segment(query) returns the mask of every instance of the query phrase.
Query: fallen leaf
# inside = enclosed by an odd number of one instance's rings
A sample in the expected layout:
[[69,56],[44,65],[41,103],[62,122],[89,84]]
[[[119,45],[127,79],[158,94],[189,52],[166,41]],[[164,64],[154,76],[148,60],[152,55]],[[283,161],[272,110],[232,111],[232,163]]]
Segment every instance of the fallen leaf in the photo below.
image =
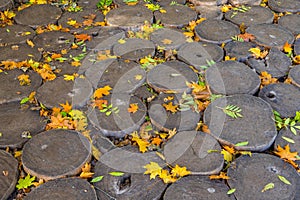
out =
[[65,104],[61,104],[59,105],[63,107],[63,111],[67,113],[69,113],[72,109],[72,105],[69,104],[67,100]]
[[173,105],[173,102],[170,102],[167,104],[164,103],[163,106],[163,108],[164,106],[167,111],[171,111],[172,113],[176,113],[177,111],[178,105]]
[[176,182],[177,180],[178,179],[174,177],[166,170],[162,170],[159,176],[164,182],[165,183],[167,184]]
[[103,105],[104,103],[104,105],[108,105],[108,101],[107,100],[99,99],[95,99],[97,100],[93,100],[92,106],[96,107],[100,110],[102,110],[104,108]]
[[75,38],[79,41],[86,41],[86,40],[90,41],[92,39],[91,36],[90,36],[87,34],[78,34],[80,35],[75,35]]
[[118,42],[120,44],[125,44],[126,42],[127,41],[123,39],[119,39]]
[[253,34],[247,33],[243,33],[245,34],[240,34],[237,36],[247,42],[251,41],[255,39],[255,36]]
[[181,177],[191,174],[191,172],[186,169],[188,168],[184,167],[180,167],[180,166],[176,164],[174,168],[172,168],[171,173],[175,176]]
[[126,173],[123,172],[119,172],[115,171],[114,172],[110,172],[108,173],[112,176],[120,177],[118,176],[122,176]]
[[76,67],[82,66],[80,65],[82,64],[78,61],[72,61],[71,64],[71,66]]
[[173,41],[168,39],[163,39],[162,42],[163,44],[168,45],[173,43]]
[[227,180],[231,178],[225,174],[227,173],[223,172],[219,172],[221,173],[218,175],[211,175],[208,177],[212,180],[213,179],[220,179]]
[[163,142],[162,139],[158,138],[160,137],[156,137],[152,139],[151,144],[153,144],[157,146],[161,146],[159,145]]
[[265,51],[261,51],[261,49],[257,47],[255,48],[250,48],[249,50],[252,54],[253,52],[253,55],[257,58],[265,58],[267,56],[268,52],[269,51],[263,50]]
[[277,145],[277,150],[273,152],[277,155],[281,157],[280,158],[292,161],[296,161],[297,160],[298,152],[290,152],[290,148],[288,143],[283,149],[280,145]]
[[33,42],[31,40],[27,39],[26,42],[32,49],[34,46],[35,46]]
[[291,46],[291,44],[290,44],[287,42],[286,42],[283,47],[283,51],[286,53],[291,53],[293,49]]
[[140,80],[144,77],[142,75],[138,74],[139,75],[135,75],[135,80]]
[[100,182],[103,178],[104,176],[98,176],[94,178],[90,181],[91,183]]
[[91,178],[94,174],[95,173],[89,172],[81,172],[80,175],[80,177],[86,179]]
[[29,77],[29,75],[23,74],[22,74],[17,77],[21,86],[30,85],[31,81]]
[[138,111],[138,104],[137,103],[133,103],[129,105],[128,112],[130,113],[134,113]]
[[223,154],[224,160],[228,162],[231,162],[233,159],[233,155],[229,152],[224,149],[222,149],[221,154]]
[[110,94],[110,92],[109,92],[112,88],[109,86],[107,85],[101,88],[96,89],[96,91],[95,91],[93,96],[95,97],[93,98],[103,98],[101,97],[106,96]]
[[274,188],[275,184],[273,183],[269,183],[265,185],[261,192],[265,192],[266,191]]
[[142,168],[144,168],[147,170],[143,173],[146,174],[150,174],[150,180],[153,179],[155,179],[156,176],[160,176],[162,172],[162,168],[160,167],[158,163],[154,162],[149,162],[151,163],[146,165]]

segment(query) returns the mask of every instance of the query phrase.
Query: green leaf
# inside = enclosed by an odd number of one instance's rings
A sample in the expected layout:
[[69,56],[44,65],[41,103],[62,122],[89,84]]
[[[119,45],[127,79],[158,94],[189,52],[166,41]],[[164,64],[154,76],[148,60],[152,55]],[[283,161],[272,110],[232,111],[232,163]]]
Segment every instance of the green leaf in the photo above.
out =
[[282,140],[283,139],[290,143],[294,144],[296,142],[294,140],[288,137],[282,136]]
[[118,176],[116,177],[120,176],[123,176],[124,174],[124,172],[109,172],[109,174],[113,176]]
[[105,113],[106,115],[107,116],[111,115],[112,111],[108,111]]
[[247,141],[243,141],[245,142],[240,142],[234,145],[237,146],[244,146],[248,145],[249,142]]
[[228,195],[233,194],[236,190],[237,189],[233,188],[227,191],[227,193]]
[[297,135],[297,132],[295,128],[294,127],[290,127],[290,131],[295,135]]
[[298,111],[297,110],[296,115],[294,118],[295,121],[300,121],[300,111]]
[[207,153],[218,153],[219,151],[220,150],[215,150],[211,149],[213,150],[207,150]]
[[235,119],[240,117],[240,118],[244,117],[239,113],[243,110],[241,108],[235,105],[228,105],[224,108],[217,107],[221,109],[222,109],[225,114],[233,118],[235,118]]
[[20,102],[21,105],[27,103],[29,101],[29,97],[24,97],[26,98],[23,98]]
[[33,185],[33,183],[31,183],[35,180],[35,176],[34,175],[31,179],[29,173],[24,179],[20,178],[18,181],[18,185],[17,183],[16,187],[18,190],[22,189],[27,188]]
[[98,176],[94,178],[90,181],[91,183],[100,182],[103,178],[104,176]]
[[264,192],[268,190],[273,189],[275,185],[273,184],[275,183],[269,183],[267,184],[266,184],[261,192]]
[[280,180],[284,183],[288,185],[292,185],[291,184],[284,176],[278,175],[277,175]]

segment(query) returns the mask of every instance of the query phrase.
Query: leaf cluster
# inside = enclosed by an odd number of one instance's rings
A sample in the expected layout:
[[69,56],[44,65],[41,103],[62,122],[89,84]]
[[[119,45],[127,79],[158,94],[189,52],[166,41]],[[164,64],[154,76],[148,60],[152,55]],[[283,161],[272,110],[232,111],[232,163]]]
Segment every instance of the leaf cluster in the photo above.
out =
[[241,114],[242,110],[241,108],[235,105],[228,105],[224,108],[218,107],[216,108],[222,109],[224,113],[230,117],[235,119],[240,118],[241,118],[244,116]]
[[279,130],[283,128],[289,128],[291,132],[295,135],[297,135],[297,130],[300,130],[300,125],[298,125],[300,122],[300,111],[297,111],[295,117],[293,118],[281,118],[280,114],[276,111],[273,111],[276,125],[277,129]]

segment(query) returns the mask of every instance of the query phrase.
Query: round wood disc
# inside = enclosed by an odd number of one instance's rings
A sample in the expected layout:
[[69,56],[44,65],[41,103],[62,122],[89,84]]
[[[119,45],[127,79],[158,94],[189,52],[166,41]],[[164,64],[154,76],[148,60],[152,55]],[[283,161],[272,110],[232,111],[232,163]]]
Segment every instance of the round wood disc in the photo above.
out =
[[[245,155],[240,157],[236,159],[235,164],[231,166],[228,170],[228,175],[230,178],[228,181],[230,188],[235,188],[234,196],[238,199],[242,200],[257,199],[271,200],[276,199],[299,199],[299,185],[300,179],[298,174],[296,170],[289,164],[283,160],[277,157],[271,155],[254,153],[251,157]],[[262,191],[267,184],[273,183],[275,187],[262,192]],[[286,184],[278,178],[279,176],[283,177],[292,184]]]
[[177,49],[186,42],[186,38],[184,34],[181,32],[177,31],[173,29],[165,28],[160,28],[162,29],[158,29],[152,33],[151,32],[150,39],[150,40],[154,42],[157,46],[163,47],[166,49]]
[[191,42],[193,43],[187,43],[180,47],[177,53],[177,56],[179,60],[184,61],[184,62],[193,66],[198,70],[202,71],[204,70],[203,66],[207,66],[208,64],[207,62],[212,60],[216,62],[221,61],[219,60],[223,59],[224,52],[222,48],[216,45],[212,44],[208,44],[196,42]]
[[[97,67],[90,69],[86,72],[87,77],[93,79],[95,84],[94,85],[95,88],[99,88],[108,85],[113,88],[112,92],[117,93],[132,93],[145,82],[146,74],[145,70],[140,67],[140,65],[134,62],[125,62],[121,60],[115,60],[105,67]],[[93,73],[98,73],[100,77],[93,76],[92,72]]]
[[186,25],[188,25],[190,21],[198,19],[197,18],[197,14],[195,11],[188,7],[183,5],[167,5],[169,6],[164,6],[163,8],[166,12],[155,11],[154,14],[155,20],[157,21],[159,20],[165,27],[176,28],[181,28]]
[[240,94],[254,94],[258,91],[261,82],[259,76],[252,70],[244,64],[236,61],[227,61],[223,62],[220,62],[208,68],[205,72],[205,79],[212,93],[219,94],[227,95]]
[[292,15],[287,15],[283,16],[278,20],[278,24],[290,31],[295,35],[296,35],[300,34],[300,15],[298,14],[290,14]]
[[[165,107],[163,106],[164,104],[168,105],[170,102],[174,106],[178,106],[180,99],[182,99],[181,94],[167,94],[161,93],[158,97],[158,98],[152,101],[151,102],[148,111],[151,122],[151,123],[159,129],[164,131],[173,130],[175,127],[177,131],[195,130],[200,119],[200,113],[191,110],[183,111],[178,111],[174,113],[170,112],[172,111],[167,111]],[[167,100],[168,97],[173,100]]]
[[45,125],[44,119],[40,116],[38,111],[33,111],[28,108],[20,108],[20,102],[13,102],[9,103],[0,104],[0,132],[2,133],[0,139],[0,148],[4,148],[8,147],[13,148],[20,148],[28,139],[27,135],[33,136],[40,132],[44,129]]
[[221,152],[221,148],[217,140],[208,134],[202,132],[192,131],[183,131],[177,133],[171,140],[167,142],[163,149],[164,149],[163,153],[166,159],[166,162],[174,165],[184,166],[190,171],[199,175],[203,175],[218,174],[223,167],[224,161],[222,154],[217,152],[213,153],[208,153],[209,150],[213,149]]
[[274,77],[276,78],[285,76],[288,74],[290,67],[292,64],[291,59],[288,57],[282,52],[276,48],[271,48],[267,57],[263,60],[253,59],[255,58],[250,58],[246,61],[249,66],[253,68],[259,73],[266,71]]
[[[169,5],[173,2],[175,1],[171,0],[157,0],[156,2],[160,5],[164,7],[164,6],[168,6]],[[176,0],[175,2],[179,4],[180,4],[184,5],[186,2],[186,0]]]
[[195,31],[198,37],[202,40],[206,42],[216,43],[217,44],[226,43],[232,40],[231,37],[235,36],[241,33],[238,27],[230,22],[226,21],[219,20],[213,19],[209,19],[202,22],[195,27]]
[[115,43],[113,46],[112,50],[114,55],[119,56],[124,59],[137,60],[146,56],[150,56],[149,55],[153,56],[155,52],[155,46],[153,42],[148,40],[136,38],[129,38],[125,40],[125,43]]
[[[300,140],[299,133],[300,135],[300,130],[296,129],[296,136],[295,134],[291,132],[290,128],[282,128],[279,132],[279,133],[275,141],[274,146],[275,150],[278,151],[278,144],[281,148],[285,148],[287,144],[290,148],[290,152],[296,152],[300,151]],[[298,160],[295,161],[299,166],[300,162],[299,160]],[[299,123],[297,123],[296,126],[299,126]],[[293,142],[289,141],[292,140]]]
[[59,200],[63,199],[68,200],[97,200],[97,198],[95,190],[89,183],[89,182],[83,179],[79,178],[61,178],[63,179],[58,179],[50,181],[47,182],[34,189],[26,195],[25,200],[43,199],[44,200]]
[[72,81],[68,81],[64,80],[64,77],[57,77],[55,80],[46,82],[37,90],[36,98],[37,96],[38,101],[48,108],[56,107],[60,104],[63,104],[67,102],[72,103],[73,107],[81,107],[85,105],[89,99],[93,92],[93,89],[91,84],[87,79],[81,78],[76,78],[74,82]]
[[234,57],[238,60],[237,61],[243,62],[247,60],[248,58],[252,57],[252,53],[249,50],[249,49],[257,47],[257,45],[251,42],[244,42],[232,41],[225,44],[224,48],[227,56]]
[[49,4],[35,4],[22,10],[16,13],[16,15],[14,19],[15,20],[17,24],[21,24],[30,26],[34,28],[38,27],[36,26],[41,26],[50,24],[55,24],[60,17],[62,13],[61,9],[55,6],[53,6]]
[[74,36],[69,33],[65,32],[57,31],[52,31],[50,32],[45,32],[40,34],[35,37],[33,41],[35,45],[39,48],[41,48],[45,51],[60,51],[60,50],[69,48],[74,40]]
[[72,33],[77,32],[75,33],[80,33],[88,26],[84,26],[84,25],[78,28],[75,28],[75,27],[68,24],[69,21],[74,20],[78,23],[81,24],[82,24],[89,18],[87,17],[91,17],[91,15],[95,15],[95,17],[93,20],[94,24],[96,22],[104,22],[104,15],[100,12],[98,10],[92,9],[83,9],[83,11],[77,12],[67,12],[69,11],[64,12],[58,21],[58,24],[63,26],[62,27],[70,29],[71,34]]
[[117,26],[123,29],[138,30],[144,25],[145,21],[149,22],[150,24],[153,20],[153,15],[151,11],[145,7],[143,6],[135,5],[137,6],[124,6],[119,8],[113,9],[106,15],[106,21],[109,26]]
[[0,46],[14,44],[25,43],[27,39],[32,39],[35,35],[35,33],[33,29],[27,26],[21,25],[11,25],[0,29]]
[[278,25],[274,24],[260,24],[256,25],[253,25],[246,29],[246,32],[251,34],[255,36],[254,42],[258,44],[269,48],[274,47],[281,49],[286,42],[290,43],[291,45],[294,41],[294,37],[292,33],[284,28]]
[[200,14],[200,18],[212,19],[216,19],[221,20],[223,18],[223,14],[221,10],[220,11],[220,7],[215,5],[216,6],[212,5],[214,6],[206,5],[198,5],[200,6],[196,6],[195,9],[198,14]]
[[[145,175],[142,173],[129,173],[125,171],[120,171],[125,173],[121,176],[113,176],[108,173],[118,171],[112,166],[108,166],[100,160],[100,161],[96,163],[94,177],[103,176],[102,181],[94,183],[98,199],[105,200],[109,200],[113,198],[118,200],[141,199],[160,199],[163,193],[167,186],[167,184],[165,184],[158,178],[150,180],[149,175]],[[121,162],[120,165],[124,165]]]
[[[219,98],[212,102],[207,108],[204,113],[204,123],[207,124],[211,132],[211,135],[218,139],[222,144],[233,145],[242,142],[248,142],[248,145],[244,146],[236,146],[235,148],[240,150],[259,151],[263,151],[269,148],[273,143],[276,137],[277,132],[273,118],[273,111],[270,105],[261,99],[260,98],[248,95],[234,95],[231,96]],[[223,111],[228,105],[234,105],[240,107],[242,117],[232,118]]]
[[[131,6],[129,5],[125,2],[122,0],[114,0],[114,4],[118,7]],[[145,1],[137,0],[136,4],[134,5],[142,5],[144,2]]]
[[156,66],[147,73],[147,82],[155,91],[160,92],[177,92],[181,93],[189,90],[188,85],[187,87],[186,82],[197,82],[198,78],[197,74],[186,64],[182,62],[178,61],[168,61],[163,63]]
[[100,27],[100,28],[96,33],[92,34],[92,40],[90,41],[86,41],[86,44],[87,48],[96,50],[107,50],[112,48],[113,44],[117,43],[118,40],[124,38],[125,38],[125,33],[122,29],[115,27]]
[[36,47],[33,47],[33,48],[26,44],[19,44],[15,45],[11,45],[0,47],[0,51],[4,53],[0,54],[0,61],[5,61],[9,60],[17,62],[33,59],[35,61],[39,61],[41,58],[41,54]]
[[206,6],[218,6],[222,4],[226,4],[228,0],[217,0],[219,1],[211,0],[190,0],[190,3],[191,1],[194,5],[199,6],[205,5]]
[[[128,94],[121,93],[117,94],[118,93],[114,93],[107,96],[103,97],[104,100],[108,100],[108,105],[112,105],[112,109],[117,109],[118,111],[109,110],[110,114],[106,114],[109,112],[100,112],[100,110],[96,108],[90,112],[92,112],[89,118],[94,127],[101,131],[105,136],[111,136],[119,138],[123,137],[127,134],[131,133],[137,130],[144,121],[145,119],[147,109],[145,105],[139,98],[132,96]],[[138,106],[137,112],[131,113],[127,110],[130,106],[130,104],[134,104]]]
[[15,189],[15,186],[17,182],[18,176],[18,161],[10,154],[3,150],[0,150],[0,171],[2,172],[0,182],[1,187],[0,188],[0,198],[4,200],[5,198],[6,200]]
[[138,147],[130,146],[124,146],[126,147],[119,148],[115,148],[104,153],[100,158],[100,162],[104,165],[108,166],[116,171],[131,173],[138,173],[142,174],[146,171],[145,170],[144,166],[150,163],[150,162],[154,162],[158,163],[161,167],[165,167],[166,163],[153,151],[142,153],[138,150]]
[[293,13],[300,12],[300,3],[299,1],[289,0],[282,1],[278,0],[270,0],[268,1],[268,5],[273,11],[280,12],[291,12]]
[[292,80],[292,83],[299,87],[300,87],[300,65],[295,65],[297,66],[294,66],[290,69],[288,77]]
[[259,93],[259,97],[260,97],[270,104],[275,111],[276,111],[284,118],[294,117],[296,115],[296,111],[299,111],[300,105],[300,101],[298,100],[300,97],[300,89],[297,87],[291,84],[279,83],[275,83],[277,84],[271,84],[264,87]]
[[256,6],[260,5],[260,4],[262,0],[228,0],[230,4],[235,5],[246,5],[244,4],[249,5],[256,5]]
[[82,135],[78,132],[70,130],[56,129],[54,130],[46,131],[39,134],[33,137],[24,145],[22,156],[22,160],[23,166],[25,171],[33,176],[47,180],[53,180],[51,179],[61,178],[70,175],[75,175],[80,172],[83,165],[90,160],[91,156],[91,146],[87,138]]
[[[29,96],[30,93],[36,90],[42,84],[42,80],[40,76],[36,73],[31,71],[25,72],[22,71],[18,69],[13,69],[15,70],[4,71],[7,73],[0,73],[0,83],[1,81],[0,90],[0,104],[6,102],[19,101],[24,98]],[[29,85],[25,85],[21,86],[19,79],[18,81],[18,76],[23,75],[21,74],[29,75],[30,83]]]
[[234,10],[230,10],[230,11],[225,13],[225,19],[237,25],[241,25],[243,22],[246,27],[247,27],[258,24],[265,24],[263,23],[269,24],[273,22],[274,16],[272,12],[269,8],[267,8],[260,6],[252,6],[245,12],[239,12]]
[[210,180],[208,176],[188,176],[182,178],[174,183],[168,187],[164,195],[163,199],[166,200],[178,200],[187,199],[191,200],[193,199],[202,200],[213,199],[218,200],[216,199],[229,200],[234,200],[235,198],[231,195],[227,195],[227,191],[229,190],[228,186],[223,182],[218,180]]

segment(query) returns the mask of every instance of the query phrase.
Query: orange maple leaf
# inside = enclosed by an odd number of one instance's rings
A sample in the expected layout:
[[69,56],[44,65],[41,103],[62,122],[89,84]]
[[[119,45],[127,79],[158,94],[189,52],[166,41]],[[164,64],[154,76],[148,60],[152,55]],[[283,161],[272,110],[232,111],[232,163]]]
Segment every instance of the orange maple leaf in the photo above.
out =
[[96,107],[100,110],[102,110],[104,108],[103,105],[104,103],[104,105],[108,105],[108,101],[107,100],[99,99],[95,99],[97,100],[93,100],[92,106]]
[[21,86],[30,85],[31,81],[29,78],[29,75],[23,74],[22,74],[17,77],[19,81]]
[[211,175],[208,177],[212,180],[213,179],[222,179],[227,180],[231,178],[225,174],[227,173],[223,172],[219,172],[221,173],[218,175]]
[[61,58],[63,56],[60,54],[55,53],[51,55],[51,58],[54,59]]
[[280,158],[290,161],[296,161],[297,159],[298,152],[290,152],[290,148],[288,143],[283,149],[280,145],[277,145],[277,151],[274,151],[275,154],[279,156],[280,156]]
[[90,41],[91,40],[91,36],[90,36],[87,34],[78,34],[80,35],[75,35],[75,38],[79,41],[86,41],[86,40]]
[[77,67],[82,65],[81,64],[79,61],[72,61],[71,64],[71,66]]
[[67,113],[69,113],[72,109],[72,105],[69,104],[67,100],[65,104],[61,104],[59,105],[63,107],[63,111]]
[[110,92],[109,92],[112,88],[109,86],[107,85],[101,88],[96,89],[96,91],[94,93],[94,98],[103,98],[101,97],[106,96],[110,94]]
[[138,104],[134,103],[133,103],[129,105],[128,112],[133,113],[137,112],[138,108]]
[[251,41],[255,39],[255,36],[253,34],[247,33],[243,33],[245,34],[240,34],[237,36],[247,42]]
[[163,108],[164,106],[167,111],[171,111],[172,113],[176,113],[177,111],[178,105],[173,105],[173,102],[170,102],[167,104],[164,103],[163,106]]
[[163,142],[162,139],[158,138],[160,137],[155,137],[154,139],[153,137],[151,144],[153,144],[157,146],[161,146],[159,145]]

